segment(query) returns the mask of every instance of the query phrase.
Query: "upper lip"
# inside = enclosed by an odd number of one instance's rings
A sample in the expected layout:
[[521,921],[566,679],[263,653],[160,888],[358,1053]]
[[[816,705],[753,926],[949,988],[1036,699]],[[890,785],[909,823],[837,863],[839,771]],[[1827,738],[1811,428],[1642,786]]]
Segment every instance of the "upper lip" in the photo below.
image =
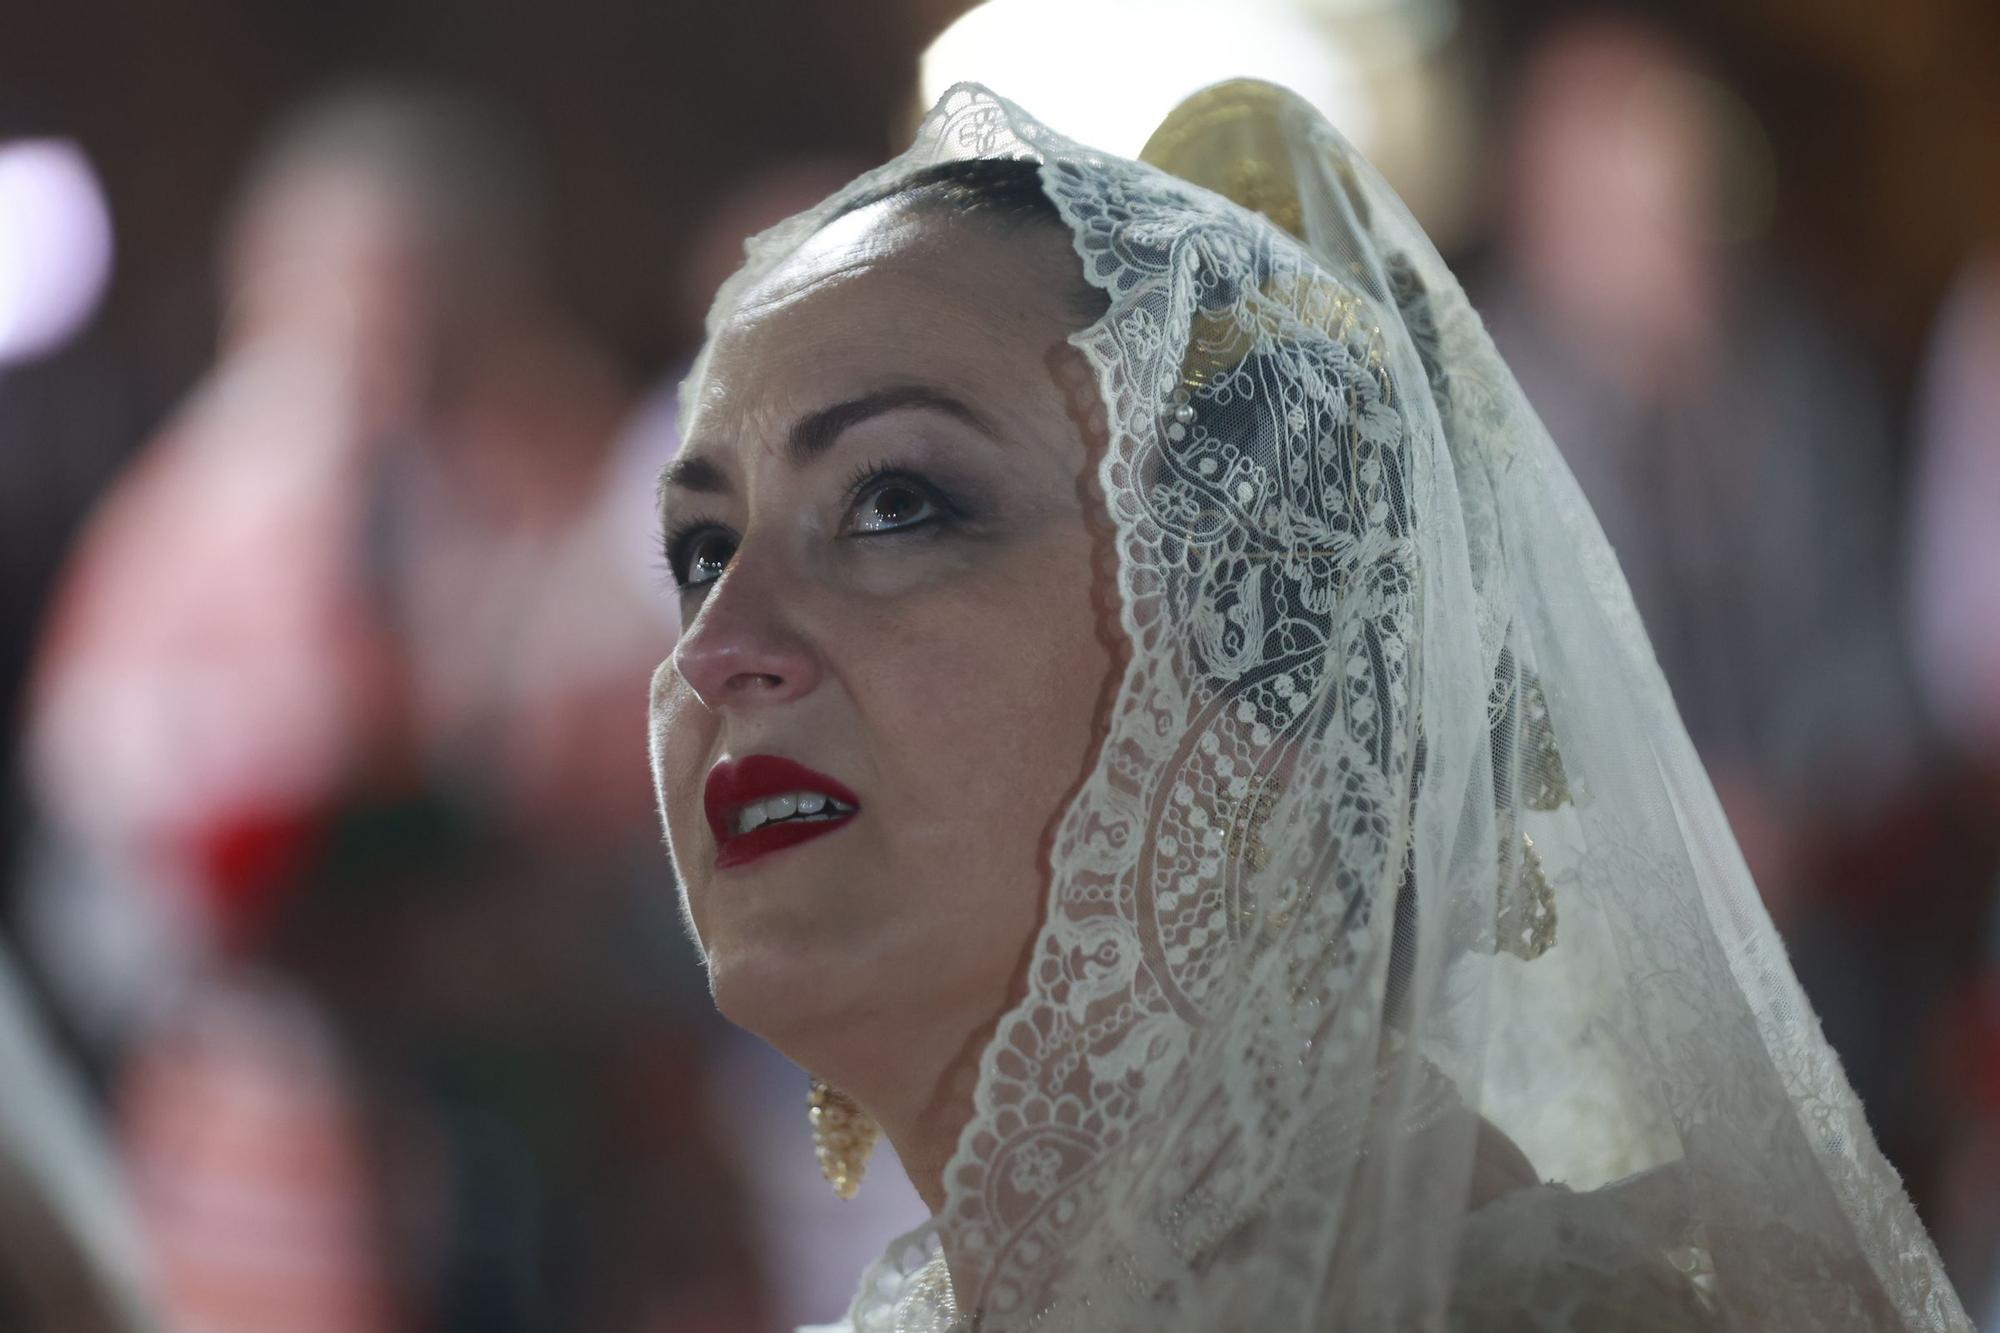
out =
[[841,782],[790,759],[774,755],[756,754],[720,761],[709,771],[704,788],[704,811],[718,847],[732,836],[731,822],[736,812],[752,801],[796,791],[815,791],[858,809],[861,800]]

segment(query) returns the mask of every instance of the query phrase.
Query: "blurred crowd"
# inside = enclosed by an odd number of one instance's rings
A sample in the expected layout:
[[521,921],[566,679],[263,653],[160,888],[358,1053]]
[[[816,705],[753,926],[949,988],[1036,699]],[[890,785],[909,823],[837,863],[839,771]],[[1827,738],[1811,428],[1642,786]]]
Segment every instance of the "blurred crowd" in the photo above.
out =
[[[214,361],[163,419],[90,331],[0,362],[0,741],[10,796],[0,815],[0,1327],[50,1329],[158,1327],[207,1333],[457,1330],[753,1331],[836,1316],[859,1264],[920,1210],[888,1168],[849,1206],[821,1191],[807,1139],[802,1076],[713,1017],[659,843],[642,748],[645,683],[677,628],[653,544],[652,476],[673,451],[677,360],[632,366],[567,306],[550,274],[545,171],[490,106],[407,82],[354,84],[300,105],[245,163],[222,225]],[[1754,114],[1698,47],[1644,22],[1590,16],[1551,26],[1491,75],[1506,91],[1482,148],[1491,178],[1455,258],[1485,319],[1599,514],[1794,963],[1975,1315],[2000,1321],[2000,249],[1964,252],[1904,383],[1763,233]],[[700,202],[699,241],[660,259],[697,313],[751,232],[814,200],[864,162],[807,153],[751,163]]]

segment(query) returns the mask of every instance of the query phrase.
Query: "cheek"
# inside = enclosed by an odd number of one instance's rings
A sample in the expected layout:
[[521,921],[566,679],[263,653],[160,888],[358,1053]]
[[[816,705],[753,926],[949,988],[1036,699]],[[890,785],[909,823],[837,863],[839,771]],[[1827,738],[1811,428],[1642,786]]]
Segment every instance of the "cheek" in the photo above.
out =
[[1045,880],[1044,842],[1096,753],[1095,714],[1115,663],[1099,633],[1079,534],[1010,577],[969,590],[907,618],[909,640],[869,685],[878,765],[899,793],[903,847],[949,910],[954,929],[986,925],[1010,964],[1042,911]]
[[679,884],[698,932],[701,924],[701,877],[695,871],[693,852],[705,822],[702,801],[704,766],[711,744],[709,715],[669,662],[657,668],[652,683],[649,712],[649,749],[656,797]]

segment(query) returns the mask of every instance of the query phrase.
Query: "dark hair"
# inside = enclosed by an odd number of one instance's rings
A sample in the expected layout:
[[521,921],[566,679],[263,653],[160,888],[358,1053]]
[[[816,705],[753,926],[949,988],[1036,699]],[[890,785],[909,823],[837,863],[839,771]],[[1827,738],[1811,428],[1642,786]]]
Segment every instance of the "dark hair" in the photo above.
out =
[[[1013,235],[1026,228],[1045,227],[1068,239],[1071,229],[1042,187],[1038,162],[1025,158],[974,158],[937,163],[853,199],[828,221],[889,200],[913,213],[946,215],[989,228],[1002,235]],[[1079,264],[1074,270],[1070,304],[1082,324],[1093,322],[1103,314],[1109,302],[1104,293],[1087,281]]]

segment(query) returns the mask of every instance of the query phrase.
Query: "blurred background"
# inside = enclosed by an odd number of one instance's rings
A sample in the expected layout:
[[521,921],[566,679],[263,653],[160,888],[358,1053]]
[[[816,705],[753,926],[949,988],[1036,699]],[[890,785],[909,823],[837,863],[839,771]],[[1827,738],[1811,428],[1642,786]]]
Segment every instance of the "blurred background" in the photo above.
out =
[[732,3],[215,0],[63,5],[0,1],[0,1329],[293,1331],[765,1331],[839,1316],[861,1265],[922,1212],[888,1162],[844,1205],[816,1177],[801,1073],[713,1016],[651,814],[642,726],[646,679],[676,631],[651,521],[653,475],[675,447],[673,391],[742,240],[901,148],[921,106],[955,78],[981,78],[1072,136],[1130,154],[1179,95],[1233,74],[1272,76],[1305,92],[1386,172],[1451,260],[1600,514],[1800,975],[1975,1317],[2000,1330],[2000,78],[2000,10],[1982,0],[1718,0],[1614,5],[1403,0],[737,0]]

